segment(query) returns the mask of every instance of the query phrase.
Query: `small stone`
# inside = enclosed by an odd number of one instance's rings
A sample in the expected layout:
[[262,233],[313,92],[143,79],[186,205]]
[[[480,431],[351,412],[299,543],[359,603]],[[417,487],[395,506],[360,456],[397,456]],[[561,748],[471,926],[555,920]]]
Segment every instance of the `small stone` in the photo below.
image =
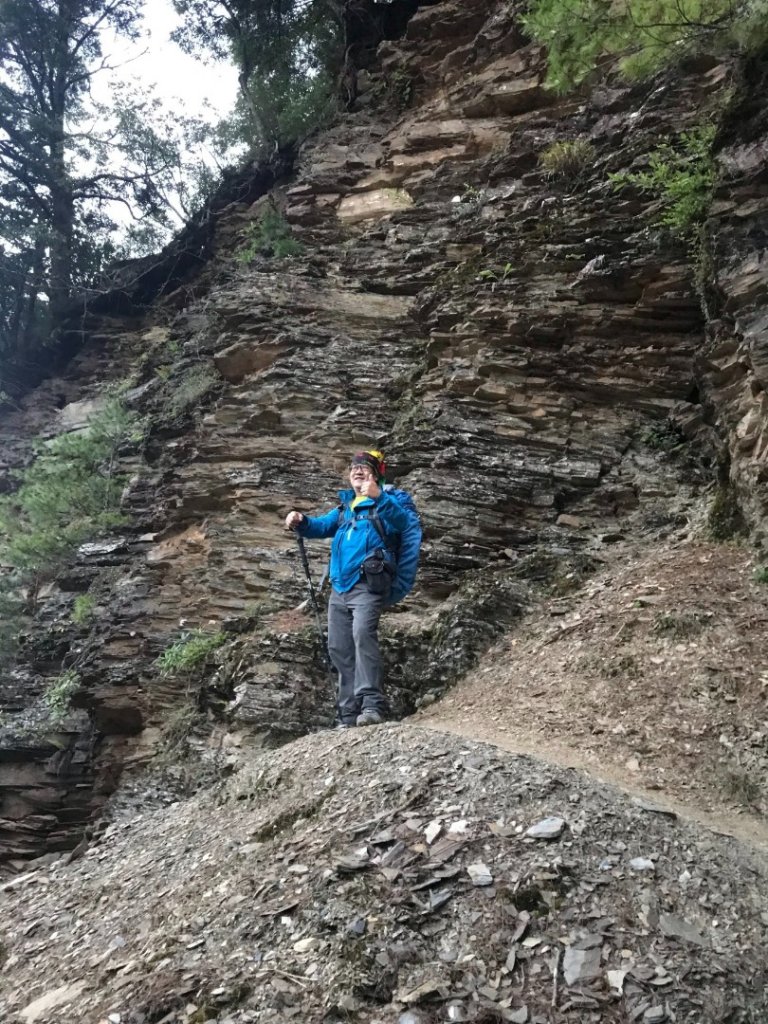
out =
[[293,951],[300,953],[307,952],[319,945],[320,941],[317,937],[307,937],[306,938],[299,940],[293,944]]
[[565,951],[563,962],[563,975],[567,985],[573,985],[594,978],[599,974],[601,955],[601,948],[583,949],[576,949],[569,946]]
[[629,866],[633,871],[642,872],[655,872],[655,863],[649,859],[641,857],[636,857],[629,861]]
[[662,932],[666,937],[681,940],[696,945],[703,946],[707,944],[705,936],[694,926],[680,917],[668,914],[661,914],[659,918],[659,925]]
[[627,970],[620,970],[610,970],[606,972],[606,977],[610,988],[616,991],[619,995],[623,994],[624,981],[627,974]]
[[361,848],[339,858],[336,862],[336,868],[339,872],[346,873],[350,873],[362,870],[368,866],[370,858],[368,852],[365,848]]
[[356,1013],[359,1008],[359,1002],[355,996],[351,993],[343,993],[337,1001],[339,1008],[349,1013]]
[[530,914],[526,911],[521,911],[517,917],[511,938],[512,943],[516,942],[523,936],[529,925],[530,921]]
[[505,1020],[511,1022],[511,1024],[527,1024],[528,1018],[528,1010],[526,1005],[515,1010],[506,1011]]
[[397,992],[395,996],[396,1000],[402,1003],[409,1004],[416,1004],[429,997],[435,996],[444,999],[448,996],[448,986],[438,979],[434,978],[426,981],[412,989],[407,987]]
[[469,1011],[464,1003],[454,1002],[447,1006],[447,1019],[451,1022],[464,1022],[469,1020]]
[[347,927],[347,933],[355,937],[361,937],[366,934],[367,926],[367,919],[363,917],[358,917],[349,923]]
[[486,865],[481,862],[467,866],[467,871],[472,881],[473,885],[479,887],[492,885],[493,881],[493,877],[490,871]]
[[442,830],[442,824],[438,819],[429,823],[425,830],[425,836],[427,844],[431,845],[440,834]]
[[646,1010],[643,1016],[643,1021],[647,1024],[663,1024],[663,1022],[667,1020],[667,1015],[664,1008],[660,1006],[654,1006]]
[[35,1024],[36,1021],[45,1016],[52,1010],[76,999],[86,987],[85,980],[71,985],[62,986],[48,992],[31,1003],[19,1012],[26,1024]]
[[533,825],[526,830],[525,835],[530,838],[548,840],[553,840],[559,838],[565,829],[566,823],[563,818],[552,816],[544,819]]

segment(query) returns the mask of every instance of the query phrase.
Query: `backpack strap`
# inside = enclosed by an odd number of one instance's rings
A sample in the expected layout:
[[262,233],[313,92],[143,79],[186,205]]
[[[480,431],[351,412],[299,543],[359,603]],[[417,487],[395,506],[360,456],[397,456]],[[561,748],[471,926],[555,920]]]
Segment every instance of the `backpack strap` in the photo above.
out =
[[378,511],[375,508],[370,512],[369,517],[378,533],[385,547],[389,550],[391,550],[386,533],[380,518]]
[[357,516],[354,510],[347,503],[341,503],[338,507],[341,514],[348,509],[354,518],[361,518],[370,520],[373,524],[381,539],[383,544],[388,551],[392,552],[392,548],[378,512],[375,508],[371,509],[365,516]]

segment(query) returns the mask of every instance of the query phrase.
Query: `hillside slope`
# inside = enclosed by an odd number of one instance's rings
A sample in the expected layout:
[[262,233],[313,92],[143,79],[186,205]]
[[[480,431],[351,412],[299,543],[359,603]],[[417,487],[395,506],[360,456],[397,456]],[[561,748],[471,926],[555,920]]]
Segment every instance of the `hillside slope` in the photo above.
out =
[[24,875],[4,888],[0,944],[4,957],[0,1012],[6,1024],[55,1024],[106,1021],[128,1024],[249,1024],[295,1020],[315,1024],[432,1024],[439,1021],[520,1022],[652,1022],[762,1024],[766,1014],[765,940],[768,927],[766,867],[733,842],[690,827],[576,773],[421,728],[391,725],[352,733],[323,733],[296,741],[274,754],[245,759],[233,780],[189,801],[114,822],[101,842],[76,863]]
[[649,547],[626,542],[613,551],[609,563],[585,582],[564,580],[566,593],[550,596],[483,657],[477,667],[440,702],[417,715],[418,722],[585,770],[670,806],[683,805],[686,812],[768,848],[767,802],[768,734],[765,657],[766,585],[754,579],[754,551],[731,545],[717,545],[688,537]]

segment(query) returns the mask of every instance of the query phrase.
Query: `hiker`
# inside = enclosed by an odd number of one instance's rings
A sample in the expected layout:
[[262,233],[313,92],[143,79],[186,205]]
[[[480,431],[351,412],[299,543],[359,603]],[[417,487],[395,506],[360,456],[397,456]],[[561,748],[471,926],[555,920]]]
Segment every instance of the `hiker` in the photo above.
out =
[[411,590],[415,579],[421,536],[419,517],[410,495],[384,483],[386,469],[382,453],[371,450],[354,454],[349,466],[349,482],[352,488],[338,492],[341,504],[323,516],[311,517],[297,511],[290,512],[285,521],[287,527],[310,539],[333,537],[329,574],[332,587],[328,607],[328,647],[330,658],[339,675],[337,725],[342,728],[380,724],[386,716],[387,706],[382,687],[382,670],[378,639],[378,626],[382,609],[395,604]]

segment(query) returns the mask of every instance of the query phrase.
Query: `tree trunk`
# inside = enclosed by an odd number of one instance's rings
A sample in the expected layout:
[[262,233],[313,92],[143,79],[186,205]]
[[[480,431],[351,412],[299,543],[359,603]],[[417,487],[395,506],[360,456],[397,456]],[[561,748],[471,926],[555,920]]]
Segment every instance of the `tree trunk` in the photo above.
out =
[[73,233],[75,212],[72,194],[66,183],[66,175],[62,166],[63,177],[58,179],[56,186],[51,190],[51,215],[49,294],[51,316],[55,322],[66,308],[71,294]]
[[45,244],[43,239],[38,238],[35,243],[35,247],[32,259],[26,287],[26,306],[23,318],[23,348],[28,351],[37,345],[40,338],[46,331],[39,321],[43,319],[38,316],[38,298],[39,284],[44,278]]
[[69,39],[73,15],[70,0],[60,0],[49,99],[50,103],[49,142],[50,203],[51,211],[49,244],[50,248],[49,287],[50,313],[55,324],[68,304],[71,293],[75,208],[71,184],[67,170],[65,119],[68,103],[67,77],[71,66]]

